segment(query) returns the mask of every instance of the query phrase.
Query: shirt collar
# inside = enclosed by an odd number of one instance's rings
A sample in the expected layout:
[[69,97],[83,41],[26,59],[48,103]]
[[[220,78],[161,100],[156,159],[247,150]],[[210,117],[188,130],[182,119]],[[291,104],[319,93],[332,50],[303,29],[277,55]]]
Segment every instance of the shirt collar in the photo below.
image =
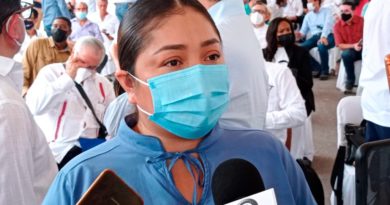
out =
[[74,18],[70,21],[73,23],[71,24],[76,23],[78,24],[78,26],[83,27],[84,27],[92,23],[89,19],[87,19],[85,24],[82,26],[80,24],[81,23],[79,23],[77,18]]
[[[125,145],[130,145],[134,149],[148,156],[158,156],[166,152],[162,145],[161,141],[157,138],[153,136],[142,135],[131,129],[136,123],[136,116],[137,115],[133,114],[126,117],[124,121],[123,119],[118,129],[118,138],[123,141]],[[208,135],[204,137],[202,141],[198,146],[198,147],[194,149],[194,152],[201,152],[209,147],[213,144],[220,138],[222,131],[218,124]]]
[[[52,48],[56,48],[57,50],[54,40],[52,36],[48,38],[49,42],[49,46]],[[69,46],[67,46],[67,47],[61,50],[58,51],[62,52],[70,52]]]
[[13,59],[1,56],[0,57],[0,65],[2,65],[0,71],[0,75],[5,76],[3,77],[7,76],[14,66],[15,62]]

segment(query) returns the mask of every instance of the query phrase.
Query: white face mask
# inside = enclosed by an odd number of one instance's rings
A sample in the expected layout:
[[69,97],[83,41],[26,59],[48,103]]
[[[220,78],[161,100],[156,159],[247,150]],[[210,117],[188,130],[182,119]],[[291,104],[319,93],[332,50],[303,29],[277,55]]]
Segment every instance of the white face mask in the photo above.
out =
[[313,3],[307,3],[307,9],[310,11],[314,11],[315,7]]
[[250,14],[250,19],[253,25],[257,26],[263,23],[264,22],[264,18],[263,15],[262,15],[258,12],[254,12]]
[[85,68],[79,68],[77,71],[76,75],[75,80],[77,83],[82,83],[84,80],[93,75],[97,72],[96,71],[91,69]]

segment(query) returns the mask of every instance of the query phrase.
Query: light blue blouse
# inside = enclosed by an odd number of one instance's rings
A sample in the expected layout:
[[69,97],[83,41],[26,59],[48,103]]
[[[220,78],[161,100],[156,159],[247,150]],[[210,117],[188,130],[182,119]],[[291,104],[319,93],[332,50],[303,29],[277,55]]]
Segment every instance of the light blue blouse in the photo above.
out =
[[47,205],[67,205],[76,203],[100,173],[105,169],[110,169],[117,173],[120,177],[142,197],[146,205],[165,204],[169,205],[178,204],[192,204],[184,199],[175,186],[165,161],[170,159],[172,163],[176,157],[189,161],[194,160],[189,157],[190,153],[199,153],[203,165],[204,177],[202,198],[197,204],[214,205],[212,194],[211,183],[212,176],[217,166],[224,161],[234,158],[242,158],[255,165],[262,177],[266,189],[271,188],[275,189],[278,204],[283,205],[307,205],[316,204],[299,166],[279,141],[266,132],[254,130],[229,130],[216,127],[204,139],[195,150],[188,151],[184,153],[169,153],[164,150],[160,141],[155,137],[141,135],[130,128],[136,121],[126,123],[122,121],[118,132],[118,136],[78,156],[64,167],[59,173],[50,188],[43,203]]

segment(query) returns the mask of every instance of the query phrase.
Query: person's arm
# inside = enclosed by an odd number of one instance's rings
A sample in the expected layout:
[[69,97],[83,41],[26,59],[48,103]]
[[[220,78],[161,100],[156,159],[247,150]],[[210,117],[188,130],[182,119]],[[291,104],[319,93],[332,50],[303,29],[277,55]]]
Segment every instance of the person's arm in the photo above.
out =
[[[42,205],[52,205],[54,204],[59,205],[63,205],[76,204],[78,199],[75,199],[75,196],[73,195],[75,187],[72,186],[69,181],[71,181],[66,177],[69,176],[62,171],[60,171],[57,175],[50,187],[42,203]],[[83,193],[79,193],[80,195]]]
[[307,14],[304,18],[301,29],[300,30],[297,34],[298,34],[297,37],[297,39],[300,39],[307,35],[307,34],[309,31],[309,15]]
[[68,74],[64,74],[58,77],[50,69],[50,67],[46,66],[40,71],[36,79],[32,85],[27,93],[26,98],[26,103],[31,111],[32,115],[38,115],[44,113],[48,109],[58,107],[63,103],[66,98],[66,92],[74,87],[74,83],[72,79]]
[[70,90],[75,86],[74,81],[78,68],[87,66],[83,63],[79,62],[77,58],[73,58],[73,53],[66,63],[66,70],[64,67],[64,73],[59,76],[55,72],[49,65],[43,68],[39,73],[35,81],[26,96],[26,102],[34,116],[44,113],[48,108],[54,108],[59,107],[60,104],[63,103],[66,98],[66,92]]
[[62,16],[64,17],[68,17],[66,18],[71,19],[71,15],[69,11],[66,3],[65,0],[56,0],[58,6]]
[[334,25],[334,19],[332,14],[331,9],[327,8],[324,14],[325,16],[325,20],[323,29],[321,34],[321,38],[327,38],[330,33],[331,35]]
[[[275,92],[277,92],[279,103],[280,110],[270,111],[272,112],[267,112],[266,119],[266,129],[282,129],[296,127],[302,125],[306,119],[307,115],[304,101],[298,88],[296,81],[291,72],[288,68],[285,68],[278,76],[277,74],[275,81],[277,85],[270,89],[279,89]],[[282,69],[282,67],[277,67],[274,69]]]
[[92,30],[93,28],[94,37],[101,41],[103,43],[104,43],[104,39],[103,38],[100,30],[98,25],[93,23],[93,27]]

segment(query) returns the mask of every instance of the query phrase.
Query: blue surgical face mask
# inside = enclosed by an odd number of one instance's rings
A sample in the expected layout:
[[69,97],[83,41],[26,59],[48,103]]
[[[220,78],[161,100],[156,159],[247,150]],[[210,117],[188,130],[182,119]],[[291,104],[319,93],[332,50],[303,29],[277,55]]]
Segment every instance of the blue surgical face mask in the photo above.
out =
[[79,11],[77,11],[76,13],[75,11],[75,15],[77,19],[81,20],[85,20],[87,17],[88,12],[87,14],[87,12]]
[[203,137],[214,128],[227,106],[229,99],[229,88],[227,67],[223,64],[217,65],[196,65],[192,67],[158,76],[147,80],[147,83],[141,80],[129,73],[132,77],[141,83],[149,87],[152,95],[154,110],[153,114],[146,111],[141,107],[137,105],[139,110],[149,116],[149,119],[168,131],[180,137],[187,139],[198,139]]

